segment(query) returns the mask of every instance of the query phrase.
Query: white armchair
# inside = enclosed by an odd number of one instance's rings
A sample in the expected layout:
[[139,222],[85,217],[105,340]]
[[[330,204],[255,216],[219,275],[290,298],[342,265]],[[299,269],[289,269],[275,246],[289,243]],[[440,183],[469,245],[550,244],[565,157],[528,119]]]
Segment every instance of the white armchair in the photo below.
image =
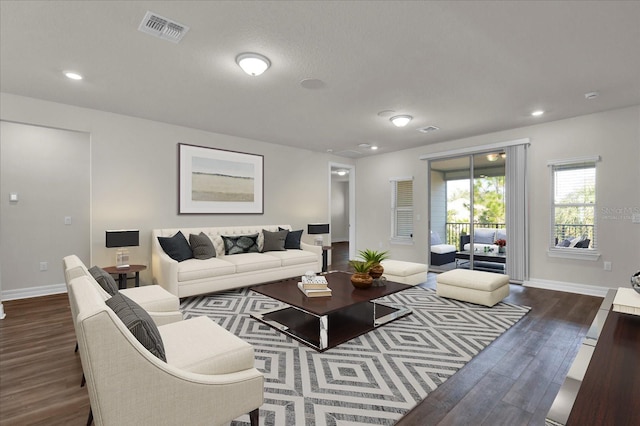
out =
[[200,317],[158,326],[166,354],[167,362],[162,361],[143,346],[109,307],[85,275],[70,280],[69,287],[73,313],[77,312],[76,329],[83,369],[85,373],[94,421],[98,425],[176,425],[180,424],[199,425],[217,425],[226,423],[243,414],[250,413],[251,424],[258,426],[258,410],[263,402],[263,375],[253,367],[253,348],[206,317]]

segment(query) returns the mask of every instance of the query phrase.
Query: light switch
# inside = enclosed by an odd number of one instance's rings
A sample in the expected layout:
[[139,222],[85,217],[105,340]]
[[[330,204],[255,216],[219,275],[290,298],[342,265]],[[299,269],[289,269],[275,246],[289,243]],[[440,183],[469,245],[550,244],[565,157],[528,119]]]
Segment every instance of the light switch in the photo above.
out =
[[634,213],[632,216],[632,223],[640,224],[640,213]]
[[71,225],[72,223],[72,217],[70,216],[65,216],[64,219],[64,224],[67,225]]
[[17,202],[18,200],[18,194],[16,193],[10,193],[10,202]]

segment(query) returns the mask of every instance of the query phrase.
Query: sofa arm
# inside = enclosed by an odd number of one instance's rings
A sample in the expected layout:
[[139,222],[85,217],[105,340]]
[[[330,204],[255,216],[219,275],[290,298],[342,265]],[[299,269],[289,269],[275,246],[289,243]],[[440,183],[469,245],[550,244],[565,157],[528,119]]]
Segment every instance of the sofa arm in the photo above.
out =
[[303,250],[312,252],[316,254],[317,256],[317,268],[314,272],[318,273],[322,271],[322,262],[323,250],[321,246],[313,245],[302,242],[300,244],[300,248]]
[[152,243],[152,259],[151,263],[152,269],[153,283],[161,286],[166,290],[178,297],[179,297],[177,280],[178,268],[178,262],[167,255],[161,247],[156,238],[154,236],[154,240]]

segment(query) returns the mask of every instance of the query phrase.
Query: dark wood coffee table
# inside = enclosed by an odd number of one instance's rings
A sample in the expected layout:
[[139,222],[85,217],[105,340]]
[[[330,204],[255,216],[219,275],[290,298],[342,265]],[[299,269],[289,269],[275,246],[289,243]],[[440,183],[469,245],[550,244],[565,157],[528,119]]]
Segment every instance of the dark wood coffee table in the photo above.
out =
[[331,272],[325,275],[333,296],[310,298],[304,295],[297,287],[300,277],[252,287],[253,291],[285,303],[290,306],[266,311],[250,316],[321,352],[336,346],[410,313],[412,311],[406,307],[394,308],[375,301],[377,299],[410,288],[412,286],[389,281],[383,286],[357,290],[350,282],[351,273],[341,272]]

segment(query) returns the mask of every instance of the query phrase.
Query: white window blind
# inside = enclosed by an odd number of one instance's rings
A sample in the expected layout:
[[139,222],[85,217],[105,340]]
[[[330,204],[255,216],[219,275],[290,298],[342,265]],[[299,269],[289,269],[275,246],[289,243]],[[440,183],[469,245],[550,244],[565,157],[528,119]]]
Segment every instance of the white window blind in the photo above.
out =
[[552,197],[552,208],[551,217],[552,221],[550,246],[556,248],[582,249],[587,248],[593,249],[597,248],[597,239],[596,216],[597,209],[596,188],[596,158],[562,162],[551,164],[553,192]]
[[401,241],[412,241],[413,235],[413,177],[407,178],[397,178],[391,179],[392,189],[392,236],[392,240]]

